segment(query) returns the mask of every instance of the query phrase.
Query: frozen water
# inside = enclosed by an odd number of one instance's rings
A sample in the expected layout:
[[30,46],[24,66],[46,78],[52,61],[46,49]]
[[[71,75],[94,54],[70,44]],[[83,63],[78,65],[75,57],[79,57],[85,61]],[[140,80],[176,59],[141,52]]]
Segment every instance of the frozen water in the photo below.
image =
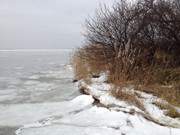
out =
[[[31,118],[31,115],[34,115],[35,111],[37,111],[38,115],[43,116],[44,112],[43,108],[40,106],[46,106],[45,109],[52,107],[52,112],[54,108],[59,107],[59,102],[68,101],[79,95],[77,88],[72,84],[73,74],[72,68],[69,64],[69,59],[71,54],[71,50],[63,50],[53,51],[49,50],[39,51],[37,50],[33,51],[29,50],[21,51],[14,51],[0,51],[0,109],[0,115],[1,113],[0,122],[0,135],[9,135],[12,131],[14,132],[17,127],[22,124],[28,122],[28,119],[33,120],[38,120],[35,118]],[[28,111],[29,115],[26,115],[25,111]],[[38,112],[39,109],[41,109],[42,113]],[[21,115],[26,117],[19,118]]]
[[50,102],[54,102],[65,100],[69,100],[78,95],[78,91],[77,91],[72,83],[73,74],[70,66],[67,66],[69,61],[70,51],[62,51],[57,51],[28,51],[1,51],[0,54],[0,104],[10,104],[29,103]]
[[35,122],[40,121],[47,118],[52,117],[61,117],[69,113],[75,112],[79,110],[83,110],[85,107],[90,106],[91,106],[94,101],[92,97],[91,96],[81,95],[70,101],[55,102],[47,103],[20,104],[10,105],[1,105],[0,108],[0,126],[10,126],[14,127],[17,126],[21,126]]

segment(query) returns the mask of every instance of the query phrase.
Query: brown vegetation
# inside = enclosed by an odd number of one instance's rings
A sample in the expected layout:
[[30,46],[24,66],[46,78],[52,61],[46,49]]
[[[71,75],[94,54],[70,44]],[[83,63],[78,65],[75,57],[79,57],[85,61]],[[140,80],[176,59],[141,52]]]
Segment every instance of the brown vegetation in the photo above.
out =
[[137,86],[136,90],[137,89],[148,93],[150,93],[165,100],[173,105],[180,107],[180,89],[178,89],[173,86],[164,86],[157,84],[153,84],[155,85],[141,85]]
[[[79,79],[90,77],[94,74],[98,74],[101,72],[109,71],[109,79],[108,81],[117,85],[126,84],[133,84],[138,86],[140,85],[146,87],[148,91],[153,91],[146,86],[156,86],[152,93],[163,98],[171,102],[169,99],[177,100],[172,103],[179,104],[180,90],[179,86],[180,80],[180,5],[178,0],[173,0],[169,1],[165,0],[139,0],[133,4],[128,3],[124,0],[119,1],[110,10],[105,6],[100,8],[100,10],[96,13],[96,17],[86,21],[86,45],[81,48],[75,53],[73,61],[75,69],[76,77]],[[162,85],[173,86],[168,88],[162,88]]]
[[155,105],[161,109],[164,110],[168,111],[166,112],[166,116],[167,115],[171,117],[172,118],[180,118],[180,113],[172,106],[166,103],[156,102],[154,102],[154,106]]
[[118,99],[120,99],[120,100],[128,102],[128,103],[136,106],[140,109],[144,111],[145,111],[144,105],[143,104],[135,94],[127,92],[128,91],[124,91],[121,89],[118,88],[114,89],[111,91],[112,95]]

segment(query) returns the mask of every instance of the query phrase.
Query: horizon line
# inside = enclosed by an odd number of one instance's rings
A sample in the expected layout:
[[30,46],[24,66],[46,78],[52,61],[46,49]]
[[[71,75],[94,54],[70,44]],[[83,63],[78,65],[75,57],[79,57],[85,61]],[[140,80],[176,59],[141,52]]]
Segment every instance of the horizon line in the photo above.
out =
[[0,52],[36,52],[34,51],[39,52],[37,51],[41,52],[54,51],[54,52],[57,51],[72,51],[73,49],[74,48],[69,49],[71,48],[67,49],[0,49]]

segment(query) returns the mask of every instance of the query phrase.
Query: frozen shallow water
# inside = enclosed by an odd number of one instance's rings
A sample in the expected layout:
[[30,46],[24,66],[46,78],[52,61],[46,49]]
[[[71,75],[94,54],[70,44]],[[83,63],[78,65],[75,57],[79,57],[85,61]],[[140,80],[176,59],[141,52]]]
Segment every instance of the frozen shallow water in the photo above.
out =
[[10,51],[0,52],[0,104],[11,104],[28,103],[51,102],[71,99],[77,95],[77,91],[75,91],[72,82],[73,75],[72,70],[68,64],[69,61],[70,51],[58,50],[60,51]]
[[[4,110],[8,110],[7,107],[11,106],[14,110],[18,110],[18,106],[25,104],[29,104],[27,106],[26,108],[29,113],[33,113],[31,109],[27,107],[35,105],[41,106],[41,103],[46,104],[52,104],[57,102],[66,101],[70,100],[79,95],[79,93],[75,86],[72,84],[73,74],[71,67],[69,65],[69,59],[71,54],[71,50],[59,50],[53,51],[55,50],[32,51],[28,50],[22,51],[16,50],[18,51],[0,51],[0,109],[0,113],[2,113],[2,106]],[[10,118],[8,114],[0,118],[0,135],[5,135],[14,134],[11,132],[19,126],[19,121],[7,123]],[[20,110],[22,111],[16,113],[23,113],[24,110]],[[13,112],[13,110],[9,110],[9,113]],[[1,120],[5,118],[7,119],[5,121]],[[16,116],[13,117],[16,119]]]

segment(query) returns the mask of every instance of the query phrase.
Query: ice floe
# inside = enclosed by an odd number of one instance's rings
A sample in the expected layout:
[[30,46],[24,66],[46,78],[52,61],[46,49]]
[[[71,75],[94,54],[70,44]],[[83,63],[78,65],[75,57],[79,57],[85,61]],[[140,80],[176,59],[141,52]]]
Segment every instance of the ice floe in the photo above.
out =
[[58,102],[50,103],[30,104],[26,104],[8,105],[0,105],[0,126],[22,126],[28,124],[30,124],[37,121],[48,118],[49,117],[58,116],[60,117],[67,114],[67,113],[71,113],[71,112],[80,110],[90,105],[94,102],[94,99],[90,96],[84,95],[82,95],[70,101]]
[[[126,113],[114,111],[103,107],[91,106],[93,107],[87,108],[76,113],[72,113],[63,117],[58,117],[55,119],[51,119],[47,120],[44,124],[36,123],[30,125],[26,125],[18,130],[16,132],[17,135],[123,135],[121,134],[130,135],[179,135],[180,131],[180,129],[170,128],[158,125],[143,118],[142,116],[138,115],[131,115]],[[83,98],[86,100],[88,99]]]

